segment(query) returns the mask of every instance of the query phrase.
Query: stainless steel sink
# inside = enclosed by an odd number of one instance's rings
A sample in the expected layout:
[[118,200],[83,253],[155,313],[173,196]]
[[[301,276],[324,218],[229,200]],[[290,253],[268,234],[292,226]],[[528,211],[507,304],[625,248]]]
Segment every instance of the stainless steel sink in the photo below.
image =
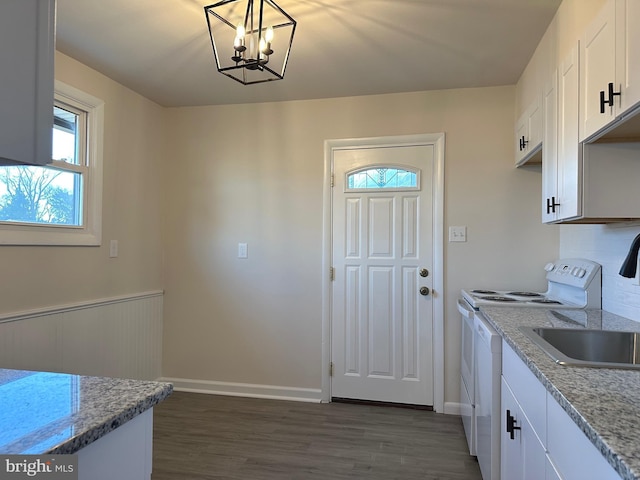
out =
[[607,368],[640,369],[640,333],[600,330],[580,329],[520,327],[521,331],[527,336],[557,363],[562,365]]

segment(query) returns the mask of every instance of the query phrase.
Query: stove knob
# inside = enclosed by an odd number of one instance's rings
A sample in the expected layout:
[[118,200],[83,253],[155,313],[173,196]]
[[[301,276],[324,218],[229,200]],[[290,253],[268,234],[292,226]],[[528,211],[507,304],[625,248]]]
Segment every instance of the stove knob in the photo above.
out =
[[551,272],[553,270],[554,270],[555,265],[552,263],[547,263],[544,268],[546,270],[544,271]]
[[579,278],[583,278],[586,274],[586,270],[582,268],[580,268],[579,270],[578,268],[577,277]]
[[571,275],[576,277],[580,276],[579,275],[580,268],[576,267],[574,267],[571,271]]

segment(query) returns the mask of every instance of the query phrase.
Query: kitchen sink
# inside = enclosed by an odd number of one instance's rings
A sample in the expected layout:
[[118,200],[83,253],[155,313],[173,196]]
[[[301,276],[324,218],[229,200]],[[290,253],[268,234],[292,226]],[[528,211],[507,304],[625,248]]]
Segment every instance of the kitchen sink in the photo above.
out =
[[537,345],[558,364],[569,366],[632,369],[640,369],[640,333],[602,330],[580,329],[519,327],[521,331]]

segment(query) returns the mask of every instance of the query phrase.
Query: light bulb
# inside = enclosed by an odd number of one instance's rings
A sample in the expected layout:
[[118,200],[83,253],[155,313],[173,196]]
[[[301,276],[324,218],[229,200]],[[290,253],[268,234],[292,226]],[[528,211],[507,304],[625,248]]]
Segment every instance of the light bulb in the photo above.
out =
[[261,38],[259,44],[259,48],[260,52],[264,53],[266,50],[266,40]]
[[273,41],[274,35],[274,31],[272,27],[268,27],[266,30],[265,38],[266,42],[270,43]]
[[245,28],[242,24],[238,24],[236,31],[237,32],[236,34],[237,38],[242,38],[245,36],[246,32]]

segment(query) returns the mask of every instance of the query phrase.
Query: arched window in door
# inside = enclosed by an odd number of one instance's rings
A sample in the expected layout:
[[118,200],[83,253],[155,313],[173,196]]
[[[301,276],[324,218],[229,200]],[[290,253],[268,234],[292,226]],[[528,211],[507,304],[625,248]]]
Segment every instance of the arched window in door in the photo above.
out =
[[419,171],[409,167],[405,168],[401,168],[397,166],[387,166],[381,165],[363,169],[347,172],[346,177],[346,191],[379,190],[383,189],[388,190],[420,190],[420,178]]

